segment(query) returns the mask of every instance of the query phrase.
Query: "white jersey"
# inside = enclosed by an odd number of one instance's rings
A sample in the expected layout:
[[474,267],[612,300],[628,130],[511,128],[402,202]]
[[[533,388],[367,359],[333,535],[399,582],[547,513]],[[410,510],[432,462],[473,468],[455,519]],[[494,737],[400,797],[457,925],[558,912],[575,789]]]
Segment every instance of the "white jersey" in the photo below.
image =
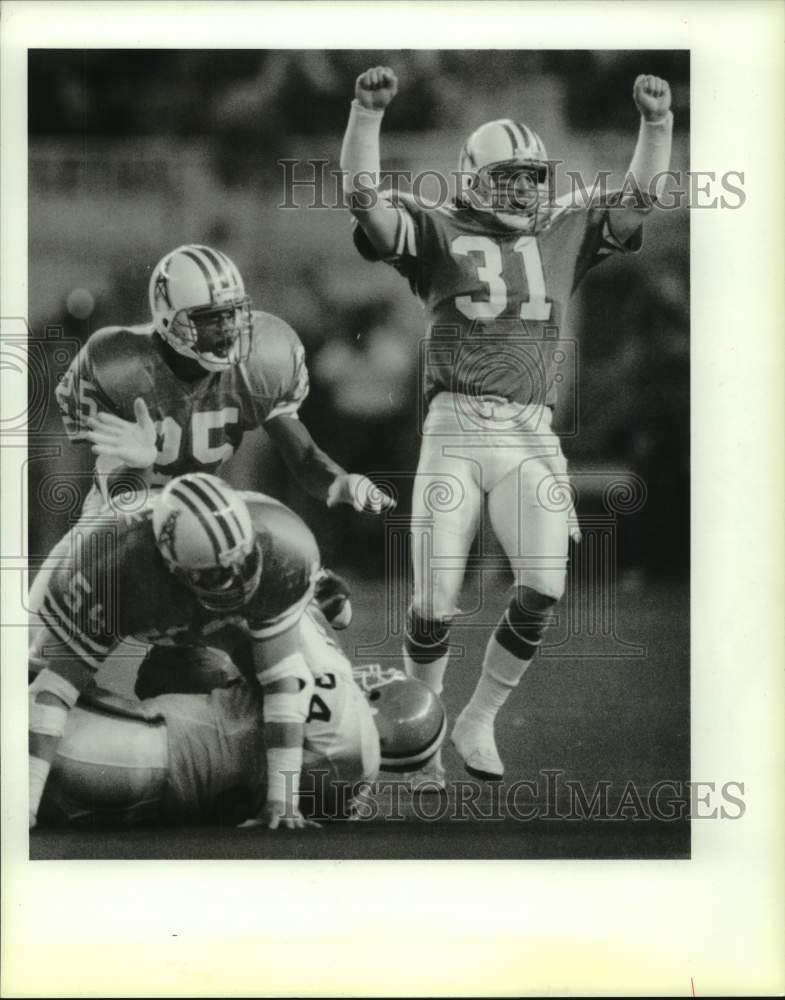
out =
[[[259,691],[239,683],[207,694],[165,694],[130,707],[135,718],[78,705],[71,713],[45,791],[39,818],[40,823],[91,822],[103,818],[116,822],[161,821],[175,823],[200,821],[234,823],[253,815],[266,801],[266,774],[262,706]],[[380,760],[379,738],[369,704],[352,679],[349,661],[310,616],[304,616],[306,657],[318,657],[324,672],[317,680],[305,728],[303,776],[305,786],[314,774],[348,786],[377,779]]]

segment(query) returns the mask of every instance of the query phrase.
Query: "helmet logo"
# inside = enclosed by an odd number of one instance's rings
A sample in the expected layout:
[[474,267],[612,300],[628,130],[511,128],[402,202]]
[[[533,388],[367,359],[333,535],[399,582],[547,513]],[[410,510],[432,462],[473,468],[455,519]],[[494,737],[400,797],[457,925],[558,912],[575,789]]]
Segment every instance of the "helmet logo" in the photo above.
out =
[[154,293],[156,300],[164,302],[169,309],[173,308],[169,294],[168,283],[168,277],[163,269],[155,279]]
[[174,548],[174,540],[175,526],[180,513],[179,509],[173,509],[167,515],[160,527],[157,538],[158,545],[164,557],[169,561],[176,562],[176,558]]

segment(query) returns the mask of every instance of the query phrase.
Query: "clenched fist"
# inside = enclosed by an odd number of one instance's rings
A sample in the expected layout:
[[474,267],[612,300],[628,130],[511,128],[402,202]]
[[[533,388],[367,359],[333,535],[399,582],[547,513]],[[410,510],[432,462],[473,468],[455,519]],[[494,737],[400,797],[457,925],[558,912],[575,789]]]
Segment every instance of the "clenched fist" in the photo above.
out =
[[655,122],[664,119],[671,106],[671,92],[667,81],[655,76],[647,75],[639,75],[634,82],[633,97],[636,105],[645,120]]
[[355,86],[355,97],[362,106],[370,110],[384,110],[396,95],[398,87],[398,82],[395,73],[388,67],[378,66],[367,70],[357,78]]

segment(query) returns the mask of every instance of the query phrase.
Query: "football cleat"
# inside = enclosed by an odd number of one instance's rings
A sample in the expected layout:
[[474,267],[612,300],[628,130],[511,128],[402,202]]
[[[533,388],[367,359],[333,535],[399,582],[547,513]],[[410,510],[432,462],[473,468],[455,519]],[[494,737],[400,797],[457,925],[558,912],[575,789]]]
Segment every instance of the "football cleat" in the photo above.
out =
[[434,757],[445,739],[447,728],[446,714],[439,698],[427,685],[395,668],[383,668],[378,664],[352,668],[353,677],[368,699],[379,736],[382,769],[395,772],[407,772],[420,769]]
[[168,254],[154,267],[149,286],[149,297],[154,329],[177,353],[196,361],[208,371],[224,371],[248,358],[253,324],[250,300],[246,294],[243,280],[237,266],[222,252],[203,245],[182,245]]
[[153,503],[153,528],[158,548],[168,568],[197,598],[208,610],[219,612],[236,611],[248,602],[258,587],[262,570],[262,555],[247,507],[241,497],[220,478],[202,473],[192,473],[171,479]]
[[464,710],[457,719],[451,736],[451,741],[462,758],[467,772],[474,777],[488,781],[498,781],[503,778],[504,768],[496,746],[493,728],[493,722],[475,718]]
[[483,124],[469,137],[459,155],[459,197],[461,202],[477,210],[498,214],[515,227],[535,234],[548,228],[553,210],[550,166],[544,144],[536,132],[524,125],[508,119],[501,119]]

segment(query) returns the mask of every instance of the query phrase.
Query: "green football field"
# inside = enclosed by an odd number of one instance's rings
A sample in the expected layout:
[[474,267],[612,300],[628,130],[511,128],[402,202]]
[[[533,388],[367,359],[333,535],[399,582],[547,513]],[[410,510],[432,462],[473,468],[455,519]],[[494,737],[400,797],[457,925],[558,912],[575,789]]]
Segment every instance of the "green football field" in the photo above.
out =
[[[689,780],[689,594],[686,586],[629,581],[601,600],[578,588],[560,604],[545,647],[503,709],[497,723],[497,743],[508,770],[501,786],[482,784],[466,776],[451,745],[445,748],[448,792],[413,797],[396,781],[385,782],[366,806],[365,819],[300,833],[214,827],[53,831],[36,829],[31,836],[31,859],[85,859],[444,858],[689,858],[689,822],[679,814],[679,784]],[[451,635],[456,648],[447,676],[444,700],[451,721],[469,697],[479,672],[485,639],[506,602],[506,579],[472,577],[461,601],[467,616]],[[403,599],[379,581],[352,580],[354,622],[341,638],[356,662],[399,663]],[[134,675],[128,660],[108,665],[100,680],[126,693]]]

